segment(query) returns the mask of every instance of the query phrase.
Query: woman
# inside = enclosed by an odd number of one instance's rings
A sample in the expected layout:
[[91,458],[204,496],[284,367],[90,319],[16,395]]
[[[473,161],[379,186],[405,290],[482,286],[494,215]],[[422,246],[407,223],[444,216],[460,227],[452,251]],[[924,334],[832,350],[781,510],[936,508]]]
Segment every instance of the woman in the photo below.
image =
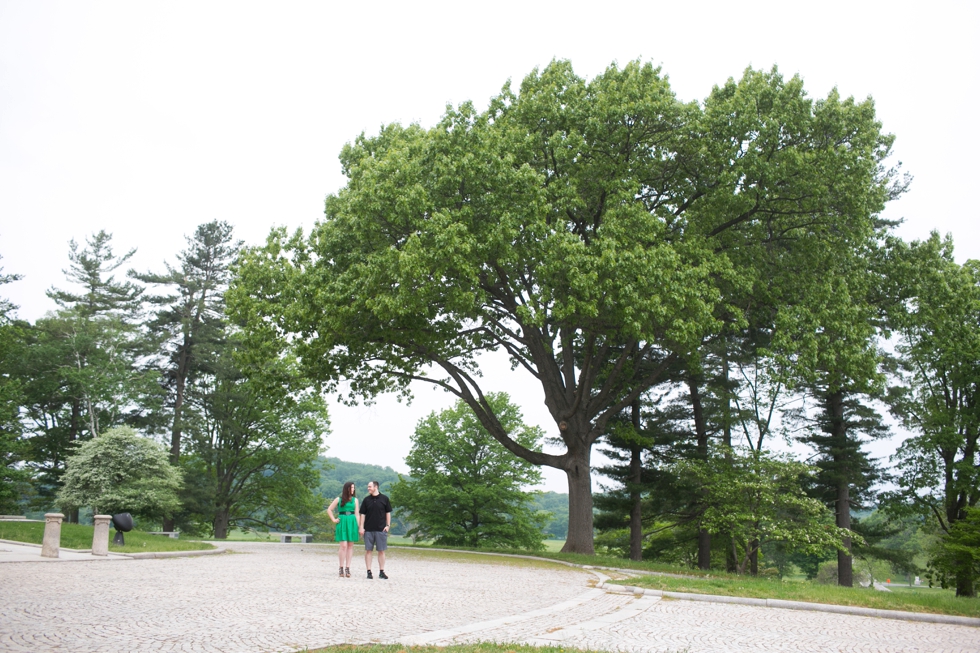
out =
[[[358,540],[358,523],[357,518],[358,502],[355,496],[354,482],[348,482],[343,485],[341,497],[335,498],[327,510],[330,519],[336,524],[335,539],[339,546],[340,577],[351,577],[349,568],[352,559],[354,542]],[[335,507],[339,509],[339,515],[335,518],[334,511]]]

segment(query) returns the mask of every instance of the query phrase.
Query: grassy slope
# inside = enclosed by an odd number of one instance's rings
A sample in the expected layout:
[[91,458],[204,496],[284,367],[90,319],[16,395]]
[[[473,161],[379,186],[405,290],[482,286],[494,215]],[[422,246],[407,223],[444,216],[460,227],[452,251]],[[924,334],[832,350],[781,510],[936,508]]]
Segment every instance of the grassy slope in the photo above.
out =
[[[134,531],[125,534],[126,546],[116,546],[110,541],[114,531],[110,531],[110,539],[109,548],[110,552],[125,553],[178,551],[214,549],[212,544],[187,540],[175,540],[165,536],[151,535],[138,531]],[[43,542],[44,523],[32,522],[0,522],[0,539],[39,544]],[[91,549],[94,527],[75,524],[62,524],[61,546],[70,549]]]
[[[646,561],[636,562],[621,558],[606,556],[589,556],[548,552],[531,552],[526,554],[546,559],[561,560],[578,564],[674,574],[684,576],[680,578],[661,576],[643,576],[614,582],[621,584],[671,591],[757,598],[766,598],[905,611],[980,617],[980,598],[959,598],[950,590],[923,588],[909,588],[896,585],[892,592],[883,592],[862,588],[848,588],[820,585],[805,581],[787,581],[705,572]],[[414,546],[412,550],[426,550],[426,546]],[[463,551],[480,552],[472,549],[457,549]],[[502,553],[520,553],[512,551],[496,551]]]
[[646,576],[614,582],[647,588],[670,591],[756,598],[765,598],[905,611],[980,617],[980,598],[958,598],[950,591],[923,588],[911,589],[905,588],[890,592],[883,592],[861,587],[851,588],[816,584],[807,582],[783,582],[776,579],[760,579],[748,577],[723,576],[704,578],[677,578],[658,576]]

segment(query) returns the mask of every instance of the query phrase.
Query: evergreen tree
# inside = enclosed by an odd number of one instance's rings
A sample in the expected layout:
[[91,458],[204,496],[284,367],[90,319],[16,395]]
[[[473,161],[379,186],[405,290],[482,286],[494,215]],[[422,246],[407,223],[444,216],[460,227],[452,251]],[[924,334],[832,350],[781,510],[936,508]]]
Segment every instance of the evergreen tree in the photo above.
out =
[[[21,412],[32,467],[39,473],[36,485],[38,508],[46,509],[60,486],[65,463],[80,442],[116,425],[128,424],[153,430],[158,394],[155,374],[140,365],[149,352],[138,321],[142,289],[131,281],[118,280],[114,274],[130,259],[134,250],[116,257],[111,246],[111,235],[101,231],[87,239],[84,249],[72,240],[69,246],[69,267],[65,270],[66,278],[76,288],[67,290],[52,288],[47,292],[60,308],[39,320],[25,332],[24,347],[14,365],[23,390]],[[69,510],[69,521],[77,522],[77,510]]]
[[[187,238],[188,247],[178,255],[177,267],[165,264],[165,273],[131,274],[137,279],[153,287],[173,291],[169,294],[146,297],[148,302],[157,309],[148,324],[149,333],[157,340],[162,351],[157,359],[172,416],[170,420],[170,461],[177,466],[180,461],[183,429],[183,418],[189,383],[193,383],[197,372],[213,362],[215,350],[225,338],[224,297],[231,275],[231,265],[241,244],[233,241],[232,228],[228,223],[213,221],[199,226],[192,237]],[[162,528],[168,531],[174,529],[173,518],[167,517]]]
[[190,439],[189,455],[181,459],[188,487],[181,512],[176,515],[179,524],[188,531],[210,530],[221,540],[235,527],[290,529],[309,521],[314,514],[322,510],[322,499],[314,492],[320,480],[316,465],[329,425],[325,400],[298,371],[295,360],[277,351],[246,352],[247,344],[231,333],[226,343],[218,349],[213,367],[189,388],[186,431]]
[[[24,324],[15,321],[13,314],[17,307],[5,297],[0,297],[0,513],[14,513],[20,510],[19,501],[26,492],[26,487],[31,475],[25,464],[27,448],[22,436],[23,429],[20,421],[19,408],[23,401],[21,381],[16,373],[14,362],[22,353]],[[0,266],[0,286],[20,279],[21,275],[3,274]]]
[[600,534],[600,541],[608,547],[619,549],[633,560],[641,559],[648,544],[648,532],[655,530],[655,524],[683,525],[690,521],[694,510],[688,489],[679,487],[675,477],[665,472],[665,468],[679,459],[696,455],[689,425],[690,412],[683,403],[672,400],[668,386],[653,398],[648,396],[625,411],[612,423],[610,431],[603,439],[601,452],[614,463],[595,470],[616,483],[613,487],[603,486],[604,492],[596,497],[596,527]]

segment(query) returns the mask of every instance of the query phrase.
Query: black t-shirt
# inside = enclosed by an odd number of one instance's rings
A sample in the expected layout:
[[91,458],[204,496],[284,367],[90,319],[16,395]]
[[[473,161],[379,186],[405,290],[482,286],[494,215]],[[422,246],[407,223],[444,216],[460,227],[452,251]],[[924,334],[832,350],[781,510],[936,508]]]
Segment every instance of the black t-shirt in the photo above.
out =
[[359,512],[365,516],[363,527],[365,531],[383,531],[387,525],[386,514],[392,511],[391,505],[387,496],[379,493],[377,496],[368,495],[361,501]]

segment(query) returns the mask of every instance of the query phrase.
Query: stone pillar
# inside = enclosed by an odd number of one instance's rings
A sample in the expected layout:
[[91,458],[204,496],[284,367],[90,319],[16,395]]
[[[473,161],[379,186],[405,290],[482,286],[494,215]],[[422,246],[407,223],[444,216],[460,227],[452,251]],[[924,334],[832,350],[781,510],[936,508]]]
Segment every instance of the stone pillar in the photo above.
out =
[[41,555],[42,557],[59,558],[61,528],[61,524],[64,518],[63,513],[45,513],[45,527]]
[[111,516],[107,515],[96,515],[93,517],[94,531],[92,547],[92,555],[101,556],[107,556]]

